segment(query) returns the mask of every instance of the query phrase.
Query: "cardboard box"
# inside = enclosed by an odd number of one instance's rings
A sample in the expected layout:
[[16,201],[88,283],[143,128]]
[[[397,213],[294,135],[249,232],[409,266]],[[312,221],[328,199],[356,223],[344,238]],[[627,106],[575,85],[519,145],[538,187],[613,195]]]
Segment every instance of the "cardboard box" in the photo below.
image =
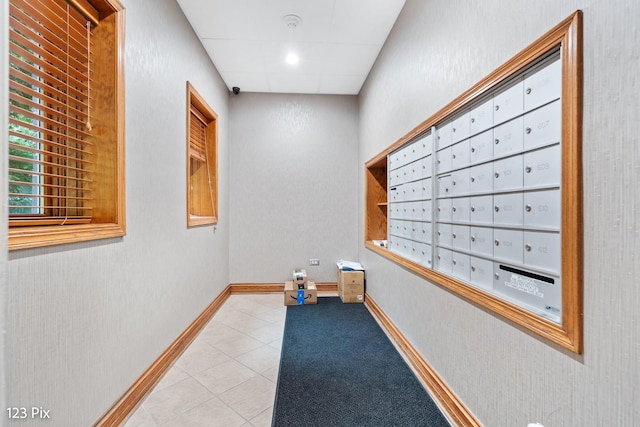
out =
[[294,285],[293,281],[286,281],[284,288],[284,305],[298,305],[317,304],[317,289],[314,281],[306,281],[306,289],[298,289],[298,284]]
[[365,288],[364,281],[364,271],[348,271],[338,270],[338,293],[343,303],[363,303],[364,301]]
[[306,289],[307,287],[307,273],[305,269],[295,269],[294,271],[293,269],[293,274],[292,278],[294,286],[298,289]]

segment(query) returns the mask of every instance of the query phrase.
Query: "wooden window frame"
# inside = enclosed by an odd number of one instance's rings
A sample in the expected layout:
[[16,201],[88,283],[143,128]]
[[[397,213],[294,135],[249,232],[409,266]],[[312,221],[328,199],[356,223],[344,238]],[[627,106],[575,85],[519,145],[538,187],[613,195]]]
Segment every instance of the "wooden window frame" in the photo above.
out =
[[[191,227],[218,224],[218,166],[217,162],[218,156],[217,150],[218,142],[217,115],[204,99],[195,89],[191,83],[187,81],[187,107],[186,122],[187,138],[186,142],[187,152],[187,213],[187,226]],[[192,130],[193,120],[198,120],[204,127],[204,145],[202,150],[193,150],[192,145]],[[204,163],[204,169],[194,169],[194,162]]]
[[[582,183],[582,14],[580,10],[576,12],[475,85],[470,88],[386,149],[365,163],[365,247],[442,287],[521,326],[528,330],[578,354],[582,353],[583,339],[582,311],[583,303],[583,238]],[[482,97],[517,73],[548,53],[559,48],[561,52],[562,78],[562,165],[561,191],[563,208],[561,221],[562,255],[562,322],[558,324],[496,296],[464,283],[448,275],[409,260],[373,242],[387,239],[387,156],[391,153]]]
[[93,215],[90,223],[65,225],[42,225],[9,227],[8,249],[14,250],[117,237],[126,235],[125,196],[125,102],[124,79],[124,47],[125,9],[119,0],[67,0],[70,4],[83,13],[94,25],[91,35],[93,47],[91,73],[92,79],[91,98],[90,102],[92,133],[87,139],[93,146],[96,172],[94,176],[93,203]]

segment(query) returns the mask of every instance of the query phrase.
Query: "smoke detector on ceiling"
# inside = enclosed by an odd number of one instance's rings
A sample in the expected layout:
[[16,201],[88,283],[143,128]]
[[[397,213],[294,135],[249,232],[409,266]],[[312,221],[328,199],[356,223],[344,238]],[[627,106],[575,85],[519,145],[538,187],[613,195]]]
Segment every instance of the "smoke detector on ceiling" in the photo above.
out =
[[296,29],[296,28],[302,24],[302,18],[296,15],[292,14],[284,15],[282,19],[286,26],[286,27],[292,30]]

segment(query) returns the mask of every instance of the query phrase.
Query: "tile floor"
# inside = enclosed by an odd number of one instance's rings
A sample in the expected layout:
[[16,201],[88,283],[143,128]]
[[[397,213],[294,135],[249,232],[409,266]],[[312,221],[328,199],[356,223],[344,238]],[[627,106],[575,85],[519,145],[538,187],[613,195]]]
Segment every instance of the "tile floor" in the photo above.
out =
[[286,312],[282,295],[283,294],[232,295],[218,311],[209,323],[128,420],[124,427],[178,426],[185,427],[197,426],[254,427],[271,426],[285,316]]

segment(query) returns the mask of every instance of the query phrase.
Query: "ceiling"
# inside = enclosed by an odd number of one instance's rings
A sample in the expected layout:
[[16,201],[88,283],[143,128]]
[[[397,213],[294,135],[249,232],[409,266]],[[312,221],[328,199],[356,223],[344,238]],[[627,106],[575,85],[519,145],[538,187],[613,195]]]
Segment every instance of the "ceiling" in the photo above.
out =
[[[187,18],[229,89],[239,87],[242,92],[265,92],[319,94],[358,94],[406,0],[177,0]],[[288,64],[284,58],[293,53],[299,58],[298,64]]]

